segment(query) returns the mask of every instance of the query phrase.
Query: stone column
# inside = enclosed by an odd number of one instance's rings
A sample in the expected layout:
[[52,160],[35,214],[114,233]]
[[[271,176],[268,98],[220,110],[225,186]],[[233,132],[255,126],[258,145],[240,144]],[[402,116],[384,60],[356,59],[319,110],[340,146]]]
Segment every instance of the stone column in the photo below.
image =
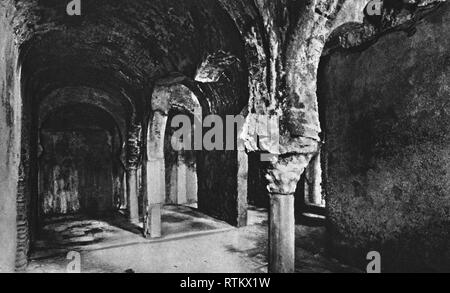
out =
[[139,221],[138,208],[138,199],[137,176],[137,169],[131,168],[129,168],[127,172],[127,201],[128,201],[127,205],[128,215],[130,222],[134,223],[138,223]]
[[187,204],[187,167],[183,159],[181,152],[180,151],[178,155],[177,170],[177,204],[182,205]]
[[309,203],[318,206],[322,206],[322,186],[321,188],[322,180],[321,161],[320,156],[320,152],[312,158],[310,163],[307,169],[307,173],[306,175],[308,187],[307,190],[307,194]]
[[[248,157],[245,146],[245,142],[243,138],[243,133],[245,129],[245,123],[242,123],[240,126],[238,122],[237,137],[236,135],[237,159],[237,207],[238,211],[237,224],[238,227],[242,227],[247,226],[248,222],[248,176],[249,162]],[[243,117],[247,116],[247,109],[245,109],[239,114]]]
[[128,175],[128,171],[126,169],[125,171],[122,179],[123,191],[124,193],[121,198],[121,202],[120,209],[123,210],[127,209],[128,205],[127,200],[128,202],[128,189],[127,184],[128,180],[127,179]]
[[187,200],[188,204],[193,204],[197,203],[197,198],[198,186],[196,168],[196,163],[195,163],[188,167],[187,166],[186,175],[186,186]]
[[246,152],[242,150],[238,150],[237,153],[238,166],[237,179],[237,196],[238,194],[237,203],[238,213],[237,226],[242,227],[247,226],[248,218],[248,156]]
[[174,164],[172,164],[169,171],[169,186],[168,191],[169,193],[167,197],[168,199],[166,203],[171,204],[177,204],[178,202],[178,162],[170,162]]
[[[188,167],[184,159],[183,155],[184,151],[177,151],[177,157],[176,161],[171,169],[170,180],[170,186],[169,193],[170,191],[169,197],[172,204],[184,205],[188,203],[188,171],[189,173]],[[179,150],[181,147],[181,141],[178,148]]]
[[135,223],[139,223],[138,196],[138,180],[137,171],[139,167],[140,155],[140,147],[141,127],[137,125],[133,125],[130,131],[127,146],[127,205],[128,215],[130,222]]
[[145,227],[145,236],[150,235],[151,238],[156,238],[161,237],[161,211],[162,205],[165,199],[165,173],[164,150],[164,137],[168,115],[159,111],[155,111],[151,122],[150,123],[147,138],[147,180],[146,179],[147,184],[146,193],[147,201]]
[[293,273],[295,266],[295,229],[294,206],[294,196],[297,184],[301,175],[307,167],[312,155],[294,155],[286,158],[274,157],[270,163],[266,172],[267,186],[270,198],[269,225],[269,273]]

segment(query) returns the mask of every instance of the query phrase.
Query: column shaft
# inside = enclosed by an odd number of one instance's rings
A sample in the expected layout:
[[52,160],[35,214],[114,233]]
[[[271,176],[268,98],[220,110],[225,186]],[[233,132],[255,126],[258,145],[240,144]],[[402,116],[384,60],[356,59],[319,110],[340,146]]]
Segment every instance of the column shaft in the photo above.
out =
[[146,219],[147,217],[146,230],[147,228],[146,234],[153,238],[157,238],[161,237],[161,208],[164,201],[166,192],[165,177],[165,163],[163,157],[158,159],[152,159],[147,162],[147,204]]
[[180,154],[178,159],[177,178],[177,204],[182,205],[187,204],[187,167],[185,163],[183,161],[181,156]]
[[294,206],[294,194],[288,195],[270,194],[270,212],[269,216],[270,220],[269,229],[269,272],[274,273],[290,273],[294,272],[295,262],[295,229]]
[[313,157],[307,169],[307,176],[308,186],[307,190],[309,203],[321,206],[322,204],[322,189],[321,185],[322,181],[322,176],[320,158],[320,153]]
[[295,227],[294,204],[294,196],[298,182],[302,173],[308,165],[313,155],[311,154],[300,154],[287,157],[275,157],[266,171],[267,189],[269,191],[270,199],[269,224],[269,272],[274,273],[290,273],[294,272],[295,266]]
[[191,168],[187,168],[186,173],[186,187],[187,201],[190,205],[191,204],[197,203],[197,196],[198,188],[197,179],[196,166],[194,165],[195,166]]
[[137,174],[137,170],[135,169],[129,169],[127,175],[127,199],[128,203],[127,204],[129,220],[133,223],[139,223],[138,200],[138,189]]

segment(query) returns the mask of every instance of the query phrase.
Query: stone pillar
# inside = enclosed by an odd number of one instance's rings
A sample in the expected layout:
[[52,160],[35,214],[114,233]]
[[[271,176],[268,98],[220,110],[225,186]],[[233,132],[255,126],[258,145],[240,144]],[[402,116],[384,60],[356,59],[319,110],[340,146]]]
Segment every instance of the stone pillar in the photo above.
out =
[[147,176],[146,200],[147,204],[146,211],[146,219],[144,223],[145,236],[150,235],[151,238],[156,238],[161,237],[161,211],[162,205],[165,199],[165,173],[164,150],[164,136],[168,117],[166,114],[156,110],[150,123],[147,138]]
[[247,226],[248,216],[248,156],[246,152],[242,150],[238,150],[237,154],[238,158],[237,187],[237,196],[238,194],[237,203],[238,213],[237,226],[242,227]]
[[269,225],[269,273],[293,273],[295,268],[295,228],[294,205],[294,196],[297,184],[301,175],[307,167],[312,155],[294,155],[286,158],[276,157],[273,158],[266,172],[267,186],[270,198]]
[[187,204],[187,167],[183,160],[181,153],[178,154],[177,171],[177,204],[184,205],[182,204]]
[[[187,166],[183,158],[183,152],[179,151],[175,154],[177,155],[176,162],[172,165],[170,177],[170,182],[169,195],[170,203],[180,205],[187,204],[188,200],[187,199]],[[178,148],[179,150],[181,147],[181,141]]]
[[127,204],[128,198],[128,186],[127,188],[128,182],[127,178],[128,176],[128,172],[126,169],[123,175],[122,182],[124,195],[121,196],[121,202],[120,209],[123,210],[127,210],[128,208],[128,202]]
[[138,206],[138,191],[137,184],[138,186],[137,179],[137,169],[133,168],[129,168],[127,172],[127,206],[128,214],[130,222],[134,223],[138,223],[139,221]]
[[186,174],[186,186],[187,200],[188,204],[192,204],[197,203],[198,184],[197,179],[196,164],[193,164],[189,167],[187,167]]
[[169,191],[168,197],[168,201],[165,203],[173,204],[177,204],[178,202],[178,164],[176,161],[172,166],[171,164],[169,178],[170,179],[169,184],[168,193]]
[[[237,223],[237,227],[242,227],[247,226],[248,220],[248,177],[249,161],[245,146],[245,142],[243,138],[243,133],[245,129],[244,124],[238,125],[236,141],[237,153],[237,208],[238,212]],[[245,109],[239,114],[243,117],[247,116],[247,110]]]
[[307,186],[306,190],[309,203],[315,205],[322,206],[323,199],[322,196],[322,186],[321,188],[322,180],[321,161],[320,152],[312,158],[310,163],[306,171]]
[[128,214],[130,222],[135,223],[139,223],[138,194],[138,180],[137,171],[139,167],[140,155],[140,149],[141,127],[137,125],[133,125],[129,135],[127,147],[127,188],[127,206]]
[[270,194],[269,229],[269,272],[274,273],[289,273],[294,272],[295,262],[295,229],[294,206],[294,194],[275,194]]

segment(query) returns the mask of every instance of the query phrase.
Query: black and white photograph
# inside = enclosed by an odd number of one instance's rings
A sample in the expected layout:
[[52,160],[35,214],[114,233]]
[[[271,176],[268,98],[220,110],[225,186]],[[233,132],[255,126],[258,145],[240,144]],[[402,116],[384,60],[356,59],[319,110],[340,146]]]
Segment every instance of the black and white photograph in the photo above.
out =
[[277,276],[287,273],[293,281],[302,279],[301,274],[347,274],[450,273],[450,3],[445,0],[0,0],[0,273],[39,274],[90,274],[105,273],[165,275],[174,287],[207,290],[278,287]]

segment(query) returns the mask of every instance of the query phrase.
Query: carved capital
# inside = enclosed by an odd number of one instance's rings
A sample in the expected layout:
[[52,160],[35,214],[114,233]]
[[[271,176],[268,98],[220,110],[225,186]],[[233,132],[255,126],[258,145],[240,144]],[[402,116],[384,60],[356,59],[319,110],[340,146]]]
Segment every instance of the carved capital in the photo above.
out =
[[313,156],[313,154],[299,154],[291,156],[275,158],[272,162],[270,162],[266,170],[265,178],[267,181],[267,189],[270,194],[289,195],[294,194],[296,190],[297,184],[302,174]]

